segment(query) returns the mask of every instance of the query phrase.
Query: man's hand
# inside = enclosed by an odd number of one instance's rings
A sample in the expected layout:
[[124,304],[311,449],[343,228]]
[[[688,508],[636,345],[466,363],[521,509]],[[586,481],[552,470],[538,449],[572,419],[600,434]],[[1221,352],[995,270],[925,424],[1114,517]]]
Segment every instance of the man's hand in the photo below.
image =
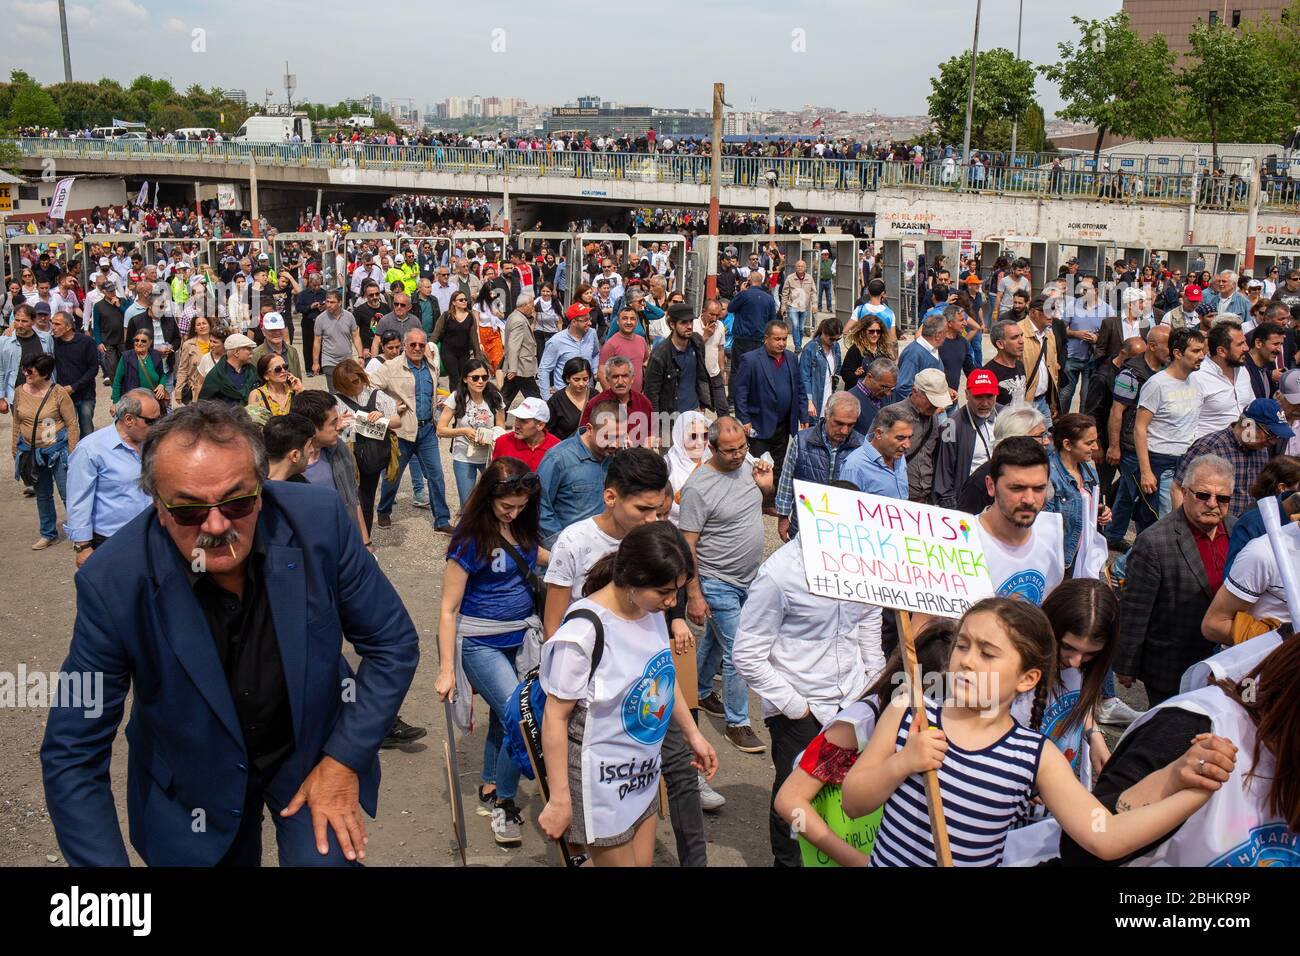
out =
[[790,519],[787,515],[778,518],[777,530],[779,539],[783,542],[788,542],[790,539],[789,528],[790,530]]
[[93,552],[94,548],[88,548],[74,554],[75,568],[80,569]]
[[1157,491],[1158,484],[1157,480],[1153,473],[1149,471],[1142,471],[1140,475],[1140,488],[1144,494],[1149,495],[1153,494]]
[[770,464],[760,459],[754,462],[752,470],[753,480],[761,492],[766,496],[772,493],[774,489],[774,467]]
[[348,860],[363,860],[368,839],[360,806],[358,777],[356,773],[332,757],[325,756],[306,778],[288,805],[280,814],[284,817],[293,816],[305,803],[310,808],[317,849],[321,855],[328,855],[327,825],[332,827],[341,849]]
[[1121,448],[1117,445],[1112,445],[1107,451],[1105,457],[1106,463],[1112,466],[1118,466],[1121,455]]
[[0,414],[8,414],[9,410],[9,404],[6,399],[0,398]]
[[698,626],[703,626],[711,614],[707,602],[701,592],[688,596],[687,613],[688,618]]

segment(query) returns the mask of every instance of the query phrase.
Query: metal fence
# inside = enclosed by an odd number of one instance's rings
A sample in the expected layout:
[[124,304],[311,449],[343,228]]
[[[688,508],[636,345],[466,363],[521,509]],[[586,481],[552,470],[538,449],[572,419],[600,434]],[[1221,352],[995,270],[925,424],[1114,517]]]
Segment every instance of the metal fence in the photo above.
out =
[[[262,166],[372,169],[385,171],[457,173],[707,185],[712,167],[708,156],[361,144],[289,144],[33,138],[14,141],[23,155],[69,159],[184,160],[240,165],[252,159]],[[952,161],[907,162],[813,158],[722,157],[722,184],[742,187],[867,192],[889,186],[986,192],[1043,198],[1090,199],[1115,202],[1188,204],[1196,191],[1198,206],[1244,212],[1248,192],[1243,181],[1199,175],[1190,167],[1184,172],[1137,172],[1031,165],[1017,154],[1015,166],[974,164],[965,167]],[[1300,209],[1300,184],[1290,180],[1265,179],[1262,202],[1270,209]]]

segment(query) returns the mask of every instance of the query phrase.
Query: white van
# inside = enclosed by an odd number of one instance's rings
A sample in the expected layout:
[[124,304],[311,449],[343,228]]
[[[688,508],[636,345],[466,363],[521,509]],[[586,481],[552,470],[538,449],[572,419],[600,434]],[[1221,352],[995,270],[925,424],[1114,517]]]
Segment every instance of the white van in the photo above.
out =
[[214,128],[202,127],[188,127],[175,130],[173,135],[178,139],[190,139],[197,138],[205,141],[211,139],[217,141],[221,141],[221,136]]
[[[95,128],[91,131],[92,137],[106,139],[119,139],[125,137],[134,139],[143,138],[142,132],[144,128],[143,126],[134,128],[115,126],[108,127],[99,127]],[[134,132],[135,136],[131,136]]]
[[295,113],[290,116],[250,116],[231,139],[236,143],[267,143],[282,144],[290,142],[292,136],[296,132],[303,143],[310,143],[312,139],[312,123],[305,113]]

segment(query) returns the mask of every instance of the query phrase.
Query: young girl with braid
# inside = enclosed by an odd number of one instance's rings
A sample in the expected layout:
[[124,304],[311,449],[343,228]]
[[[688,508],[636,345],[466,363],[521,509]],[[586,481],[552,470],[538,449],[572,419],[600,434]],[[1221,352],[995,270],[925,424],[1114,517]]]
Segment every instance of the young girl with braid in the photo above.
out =
[[[962,618],[949,660],[947,700],[925,702],[928,728],[922,732],[906,698],[895,698],[880,716],[867,747],[845,779],[842,794],[844,813],[857,818],[883,805],[884,811],[870,860],[870,866],[934,866],[937,862],[928,814],[923,774],[937,770],[953,864],[960,866],[999,865],[1008,832],[1025,813],[1035,791],[1072,840],[1100,859],[1114,859],[1132,852],[1179,825],[1206,802],[1210,792],[1185,776],[1161,798],[1122,814],[1112,814],[1080,784],[1064,755],[1039,730],[1056,675],[1058,651],[1050,622],[1041,610],[1026,602],[993,597],[976,603]],[[1018,694],[1034,693],[1028,728],[1020,725],[1010,713]]]

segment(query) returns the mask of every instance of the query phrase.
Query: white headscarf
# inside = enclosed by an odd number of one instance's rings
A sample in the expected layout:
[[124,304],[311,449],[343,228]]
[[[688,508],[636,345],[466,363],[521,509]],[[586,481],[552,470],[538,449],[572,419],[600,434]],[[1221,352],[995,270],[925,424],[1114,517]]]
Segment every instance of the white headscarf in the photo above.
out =
[[686,481],[696,468],[712,455],[706,443],[699,462],[692,461],[685,450],[685,444],[688,431],[698,422],[708,426],[709,421],[701,412],[694,410],[680,413],[672,429],[672,444],[666,457],[670,472],[670,481],[674,491],[674,500],[669,515],[669,520],[676,525],[679,516],[681,491]]

